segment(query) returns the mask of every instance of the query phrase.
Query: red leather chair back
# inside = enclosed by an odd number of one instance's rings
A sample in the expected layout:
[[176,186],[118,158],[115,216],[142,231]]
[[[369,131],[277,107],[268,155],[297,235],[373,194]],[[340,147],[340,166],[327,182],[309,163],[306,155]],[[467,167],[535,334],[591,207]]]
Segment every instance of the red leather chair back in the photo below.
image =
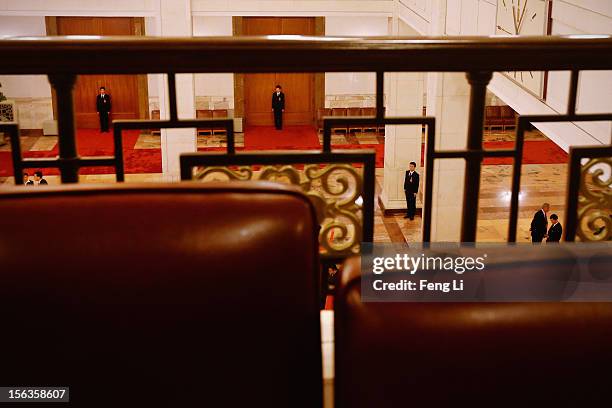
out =
[[197,110],[196,111],[196,118],[199,119],[212,119],[213,117],[213,111],[211,110],[203,110],[199,109]]
[[271,183],[235,183],[118,185],[35,188],[10,188],[0,192],[0,318],[2,322],[0,385],[47,385],[70,386],[71,407],[154,407],[220,406],[312,407],[321,405],[321,351],[318,300],[318,258],[317,227],[314,210],[309,200],[297,190]]
[[332,108],[332,116],[347,116],[347,108]]
[[368,108],[362,108],[362,115],[365,116],[376,116],[376,108],[370,107],[366,107]]
[[[335,301],[335,408],[356,407],[426,407],[468,406],[485,407],[510,406],[610,406],[608,370],[612,363],[612,303],[361,303],[359,262],[353,262],[346,265]],[[517,261],[513,268],[529,267],[526,262]],[[517,269],[509,268],[507,273],[516,273]],[[543,271],[549,277],[556,271]],[[489,251],[489,262],[496,255]]]
[[485,125],[498,125],[502,124],[501,111],[501,107],[499,106],[486,106],[485,109]]
[[217,119],[227,119],[228,117],[228,110],[226,109],[216,109],[212,111],[212,118]]
[[322,119],[327,116],[331,116],[332,110],[331,108],[319,108],[318,111],[318,119]]
[[500,114],[503,120],[504,119],[509,119],[513,121],[515,120],[515,112],[510,106],[504,105],[500,107]]
[[347,110],[347,116],[356,117],[361,116],[362,109],[359,107],[349,107]]

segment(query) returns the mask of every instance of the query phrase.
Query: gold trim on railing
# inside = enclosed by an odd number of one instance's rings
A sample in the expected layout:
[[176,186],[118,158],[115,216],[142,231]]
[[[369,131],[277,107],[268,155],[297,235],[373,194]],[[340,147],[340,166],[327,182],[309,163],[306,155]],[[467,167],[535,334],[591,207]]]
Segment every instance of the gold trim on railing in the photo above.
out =
[[363,189],[363,177],[360,170],[349,164],[329,164],[325,165],[305,165],[302,170],[290,165],[267,165],[255,170],[248,166],[213,166],[197,169],[194,179],[206,182],[215,181],[238,180],[244,181],[251,180],[273,181],[299,186],[312,202],[316,210],[317,219],[320,225],[319,238],[322,254],[332,256],[344,256],[358,253],[362,239],[363,221],[362,205],[360,199]]
[[581,168],[580,191],[578,199],[579,206],[578,213],[578,227],[576,232],[581,241],[605,241],[612,240],[612,158],[608,157],[606,158],[590,158]]

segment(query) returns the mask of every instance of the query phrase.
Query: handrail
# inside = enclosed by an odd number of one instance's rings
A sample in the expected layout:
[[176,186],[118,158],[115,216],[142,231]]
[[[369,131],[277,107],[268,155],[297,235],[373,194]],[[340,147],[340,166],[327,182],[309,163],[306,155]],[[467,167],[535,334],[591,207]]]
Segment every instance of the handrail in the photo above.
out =
[[[513,170],[508,241],[516,241],[524,132],[534,123],[573,121],[612,121],[612,113],[596,114],[576,114],[579,70],[612,70],[612,35],[589,35],[518,37],[320,37],[274,35],[264,37],[215,37],[181,38],[73,36],[59,37],[17,37],[0,39],[0,74],[46,74],[56,93],[58,102],[59,158],[54,160],[22,159],[18,145],[18,128],[16,124],[0,124],[12,139],[15,183],[22,183],[20,171],[30,165],[59,168],[63,183],[78,182],[78,169],[88,165],[115,165],[117,181],[123,181],[122,144],[122,129],[194,127],[209,120],[179,120],[174,109],[170,109],[170,120],[114,121],[115,157],[80,158],[76,149],[72,90],[78,74],[167,74],[170,106],[176,106],[175,75],[181,73],[314,72],[376,72],[376,116],[364,118],[325,118],[322,154],[331,154],[331,125],[358,121],[364,124],[390,125],[409,124],[426,125],[427,132],[425,203],[433,202],[433,160],[447,158],[463,158],[466,163],[462,218],[461,241],[472,242],[476,240],[480,173],[483,157],[513,157]],[[435,118],[419,116],[411,117],[386,117],[384,106],[384,81],[386,72],[466,72],[470,88],[467,149],[439,151],[435,146]],[[494,71],[567,70],[572,71],[568,99],[567,114],[520,116],[517,122],[516,148],[508,150],[485,150],[482,144],[483,113],[486,87]],[[423,216],[423,242],[429,242],[431,237],[431,206],[426,204]],[[234,155],[232,122],[228,121],[228,155]],[[569,213],[567,225],[575,225],[576,214]]]
[[[204,37],[182,38],[74,36],[52,37],[8,37],[0,40],[1,74],[167,73],[212,72],[272,72],[413,71],[482,71],[525,70],[612,69],[612,35],[539,36],[529,37],[376,37],[371,38],[286,36],[261,37]],[[152,54],[156,61],[152,65]]]

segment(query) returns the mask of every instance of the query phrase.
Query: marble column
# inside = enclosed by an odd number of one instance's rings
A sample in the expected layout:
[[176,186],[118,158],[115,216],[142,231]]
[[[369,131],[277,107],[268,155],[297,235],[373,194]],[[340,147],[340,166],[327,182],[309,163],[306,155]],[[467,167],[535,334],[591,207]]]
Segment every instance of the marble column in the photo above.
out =
[[[197,151],[197,144],[196,129],[161,129],[162,170],[164,177],[167,181],[178,181],[180,177],[180,164],[179,157],[181,153]],[[161,17],[159,27],[160,36],[192,36],[191,0],[160,0]],[[176,79],[177,109],[179,119],[195,118],[195,83],[193,74],[177,74]],[[169,97],[166,75],[158,75],[160,118],[169,118]]]
[[[434,116],[436,121],[435,146],[437,150],[465,149],[467,145],[467,133],[470,89],[465,73],[427,73],[425,82],[427,97],[427,116]],[[424,177],[433,177],[433,197],[431,203],[424,203],[425,206],[431,206],[432,211],[431,240],[435,242],[456,242],[460,240],[463,196],[465,173],[465,161],[461,159],[438,159],[435,164],[433,174]],[[447,0],[431,0],[431,21],[429,27],[428,35],[457,35],[461,32],[455,32],[452,24],[447,24]]]
[[[383,186],[380,198],[385,210],[406,209],[406,202],[403,188],[404,174],[412,160],[417,163],[417,172],[422,173],[421,164],[422,125],[386,125],[385,131],[384,176]],[[421,116],[423,104],[423,73],[386,73],[385,78],[386,110],[386,116]],[[421,206],[420,194],[417,200],[417,209]]]
[[[385,130],[384,178],[380,199],[385,210],[406,209],[406,202],[403,187],[404,175],[409,163],[413,161],[417,163],[417,172],[422,173],[420,166],[421,160],[422,129],[420,125],[386,125]],[[386,116],[422,116],[424,85],[424,78],[423,73],[385,73],[385,96]],[[394,35],[406,35],[405,29],[396,16],[390,21],[389,34]],[[417,208],[421,206],[421,200],[417,197]]]
[[[436,150],[466,149],[470,88],[464,73],[429,73],[427,80],[427,90],[428,100],[427,109],[428,115],[435,116],[436,124],[435,144]],[[432,211],[432,219],[431,240],[439,242],[455,242],[460,240],[465,164],[464,159],[438,159],[435,163],[433,175],[433,201],[424,205],[431,205]]]

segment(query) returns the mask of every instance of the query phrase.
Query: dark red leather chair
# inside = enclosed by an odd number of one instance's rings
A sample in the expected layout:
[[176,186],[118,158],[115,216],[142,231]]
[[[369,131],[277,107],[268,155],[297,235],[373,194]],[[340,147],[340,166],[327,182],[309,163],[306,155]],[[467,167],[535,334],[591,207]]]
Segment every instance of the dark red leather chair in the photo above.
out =
[[[608,371],[612,363],[612,303],[361,303],[360,263],[354,260],[346,265],[335,302],[335,408],[356,407],[448,407],[452,406],[501,407],[523,407],[609,406],[612,401]],[[510,274],[529,267],[528,261],[517,260],[506,272]],[[544,271],[544,277],[551,277],[550,271]],[[489,251],[489,261],[496,255]]]
[[[360,107],[351,107],[347,108],[347,116],[352,117],[357,117],[362,116],[362,108]],[[363,126],[359,125],[349,125],[348,128],[348,132],[351,133],[351,131],[355,130],[361,132],[364,130]]]
[[[199,119],[213,119],[213,111],[211,110],[198,109],[197,111],[196,109],[196,118]],[[211,134],[213,133],[213,129],[205,127],[207,128],[199,128],[197,129],[198,135]]]
[[503,130],[503,124],[504,126],[503,120],[501,116],[501,106],[486,106],[485,111],[484,128],[491,130],[495,127]]
[[[216,109],[212,110],[212,118],[215,119],[228,119],[229,115],[229,113],[227,109]],[[214,134],[221,133],[226,133],[226,131],[225,127],[217,127],[212,129],[212,133]]]
[[[152,110],[151,113],[151,119],[154,120],[160,120],[160,110],[158,109],[156,110]],[[152,135],[161,135],[161,133],[160,129],[152,129],[151,132]]]
[[501,117],[503,125],[503,129],[510,128],[515,128],[516,126],[516,115],[515,111],[509,106],[505,105],[501,107]]
[[[363,107],[361,111],[362,116],[365,116],[372,117],[376,116],[376,108],[372,107]],[[364,132],[372,131],[377,132],[379,128],[375,125],[368,125],[364,126]]]
[[[335,117],[346,117],[347,115],[347,108],[332,108],[331,116]],[[349,132],[348,131],[348,127],[340,125],[332,128],[332,132],[341,131],[345,133]]]
[[322,132],[324,127],[324,118],[332,115],[332,109],[330,108],[319,108],[317,112],[317,128],[319,132]]
[[117,185],[0,189],[0,319],[2,323],[0,385],[70,386],[71,407],[248,407],[321,407],[322,380],[319,305],[317,224],[311,202],[298,190],[273,183],[236,183]]

